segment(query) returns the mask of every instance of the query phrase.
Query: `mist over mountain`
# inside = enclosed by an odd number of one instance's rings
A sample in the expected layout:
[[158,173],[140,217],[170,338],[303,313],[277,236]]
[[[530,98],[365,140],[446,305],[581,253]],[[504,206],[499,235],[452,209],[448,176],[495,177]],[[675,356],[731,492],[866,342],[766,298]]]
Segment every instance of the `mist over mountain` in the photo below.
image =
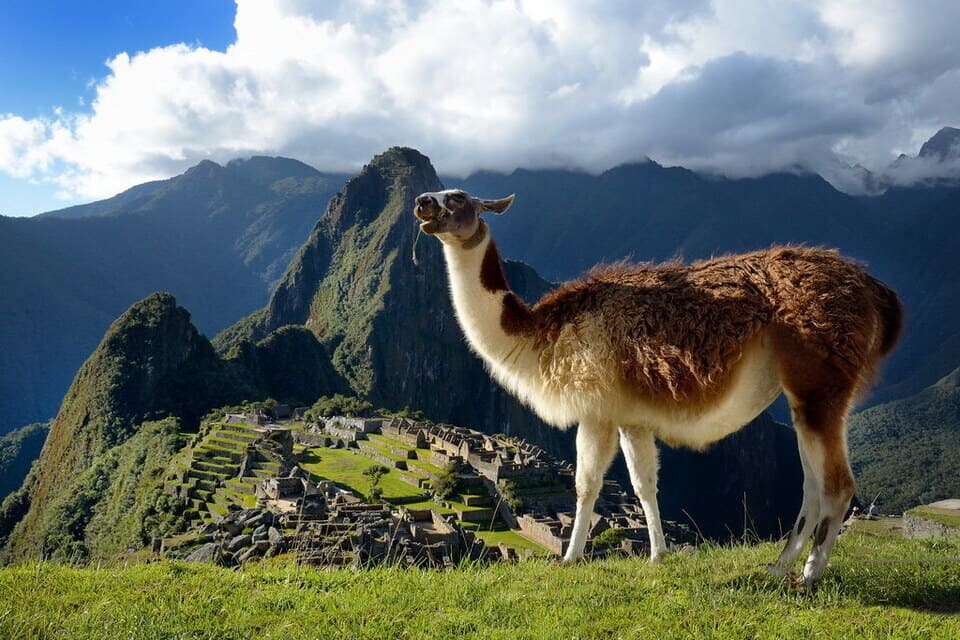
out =
[[78,366],[90,354],[111,322],[134,302],[154,291],[171,291],[190,309],[200,330],[211,335],[264,304],[284,269],[345,177],[321,173],[293,159],[255,157],[221,166],[207,160],[174,178],[137,186],[111,199],[54,212],[31,219],[0,217],[0,289],[5,293],[0,301],[0,434],[23,424],[52,418]]

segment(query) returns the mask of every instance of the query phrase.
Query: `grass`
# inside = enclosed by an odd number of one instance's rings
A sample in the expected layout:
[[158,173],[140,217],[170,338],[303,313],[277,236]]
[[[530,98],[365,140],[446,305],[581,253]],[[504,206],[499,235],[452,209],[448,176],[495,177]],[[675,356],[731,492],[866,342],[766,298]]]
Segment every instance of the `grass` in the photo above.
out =
[[853,520],[850,526],[851,529],[858,532],[870,534],[879,537],[890,537],[897,538],[902,537],[902,518],[888,517],[880,517],[874,520],[864,519]]
[[[363,475],[364,470],[379,463],[358,453],[349,450],[318,447],[305,450],[302,456],[300,466],[318,479],[329,479],[350,490],[359,496],[364,496],[368,493],[370,486],[368,477]],[[383,500],[402,502],[423,497],[423,491],[399,478],[394,469],[381,478],[379,485],[383,490]]]
[[0,637],[33,638],[436,638],[739,638],[937,638],[960,637],[960,565],[943,562],[868,562],[877,558],[960,557],[960,541],[907,541],[853,531],[841,537],[831,565],[817,591],[811,594],[766,574],[765,565],[777,557],[779,545],[702,547],[691,555],[671,555],[658,567],[638,559],[603,560],[566,568],[544,558],[486,567],[470,565],[447,572],[385,568],[366,570],[320,570],[272,563],[234,571],[165,561],[124,567],[76,568],[46,564],[29,564],[0,570]]
[[476,534],[488,546],[496,546],[501,542],[521,554],[525,551],[530,551],[538,555],[548,555],[551,553],[538,544],[524,537],[515,531],[509,529],[504,526],[499,528],[499,530],[489,531],[482,527],[474,531]]

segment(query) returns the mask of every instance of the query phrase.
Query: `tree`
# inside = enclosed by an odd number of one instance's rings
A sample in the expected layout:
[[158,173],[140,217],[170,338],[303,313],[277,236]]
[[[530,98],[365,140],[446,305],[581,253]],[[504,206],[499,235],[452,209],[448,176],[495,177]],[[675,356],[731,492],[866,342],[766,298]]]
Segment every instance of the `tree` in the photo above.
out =
[[612,527],[603,531],[594,538],[593,541],[594,546],[604,546],[602,545],[614,546],[619,544],[626,538],[626,533],[623,528],[616,527]]
[[502,498],[507,504],[511,512],[515,515],[521,514],[523,510],[523,500],[518,494],[518,487],[512,480],[504,479],[499,481],[498,486]]
[[336,394],[332,396],[321,396],[305,414],[305,418],[309,420],[317,420],[322,417],[340,416],[369,417],[373,414],[373,404],[354,396],[345,396],[341,394]]
[[404,406],[402,410],[396,411],[382,408],[377,410],[377,414],[383,417],[390,418],[394,417],[403,418],[417,422],[424,422],[428,424],[432,424],[434,423],[428,419],[422,410],[413,410],[408,406]]
[[368,479],[370,486],[368,497],[371,502],[380,502],[382,498],[383,490],[379,485],[380,481],[385,474],[389,473],[390,469],[383,465],[373,465],[362,472]]
[[459,485],[459,476],[456,463],[451,461],[443,470],[441,474],[433,481],[432,485],[433,497],[438,500],[445,500],[458,491]]

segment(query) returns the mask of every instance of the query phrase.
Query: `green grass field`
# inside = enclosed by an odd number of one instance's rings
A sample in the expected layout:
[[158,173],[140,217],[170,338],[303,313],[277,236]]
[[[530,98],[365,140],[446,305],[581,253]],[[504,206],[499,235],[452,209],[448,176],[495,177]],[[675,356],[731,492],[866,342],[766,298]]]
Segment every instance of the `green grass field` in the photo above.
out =
[[853,531],[843,535],[820,588],[813,595],[765,573],[765,565],[776,558],[780,545],[702,547],[691,554],[670,555],[662,566],[653,566],[640,559],[605,560],[568,567],[543,559],[491,566],[466,566],[447,572],[383,568],[372,570],[317,570],[285,564],[257,565],[238,571],[163,561],[126,567],[80,568],[35,563],[0,570],[0,637],[5,638],[470,638],[486,639],[551,638],[960,638],[960,563],[918,561],[935,558],[960,558],[960,541],[910,541]]
[[[369,478],[363,475],[363,470],[380,463],[347,449],[313,448],[304,451],[301,460],[301,467],[312,474],[318,479],[329,479],[360,496],[366,496],[370,489]],[[379,485],[383,490],[383,498],[389,502],[399,502],[419,498],[424,492],[399,478],[395,470],[392,470],[381,478]]]

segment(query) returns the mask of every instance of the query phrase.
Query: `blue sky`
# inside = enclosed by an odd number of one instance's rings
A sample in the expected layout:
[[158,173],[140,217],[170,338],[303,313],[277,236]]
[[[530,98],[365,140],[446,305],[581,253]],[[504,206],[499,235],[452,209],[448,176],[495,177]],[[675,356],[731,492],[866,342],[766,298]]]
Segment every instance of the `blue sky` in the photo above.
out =
[[[76,112],[90,112],[90,103],[95,96],[95,83],[109,72],[104,63],[121,51],[132,53],[179,42],[201,44],[209,48],[223,50],[236,39],[233,23],[236,8],[233,0],[166,0],[151,2],[105,0],[96,2],[36,0],[5,0],[0,21],[0,114],[13,113],[28,118],[51,117],[57,107]],[[75,199],[59,200],[54,197],[58,187],[14,178],[0,171],[0,215],[31,214],[65,206]]]
[[642,158],[735,177],[798,169],[818,172],[839,188],[857,194],[866,188],[862,166],[897,184],[960,170],[953,166],[890,164],[901,153],[912,155],[941,126],[960,126],[960,1],[947,0],[644,0],[234,0],[126,2],[7,0],[0,17],[0,214],[25,215],[108,197],[141,182],[174,176],[205,158],[219,162],[255,154],[293,156],[322,170],[353,171],[390,145],[420,148],[446,175],[462,175],[478,169],[575,168],[597,171]]

